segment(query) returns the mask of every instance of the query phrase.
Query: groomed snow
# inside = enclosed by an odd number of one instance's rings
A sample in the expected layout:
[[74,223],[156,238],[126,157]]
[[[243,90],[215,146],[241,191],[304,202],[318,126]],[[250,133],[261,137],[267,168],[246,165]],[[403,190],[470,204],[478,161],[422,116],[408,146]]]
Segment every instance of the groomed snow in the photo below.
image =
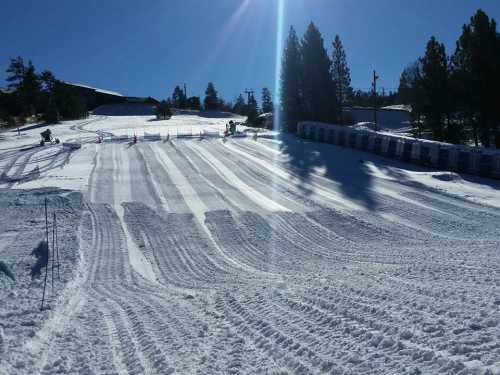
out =
[[[350,149],[306,141],[287,135],[274,139],[195,137],[177,139],[176,134],[222,133],[229,118],[186,112],[165,121],[155,121],[152,116],[96,116],[50,127],[60,140],[81,142],[83,148],[71,151],[59,145],[35,147],[43,127],[0,134],[0,325],[0,374],[110,373],[129,374],[435,374],[500,374],[500,182],[421,168]],[[38,259],[35,250],[44,231],[42,203],[46,195],[62,218],[60,235],[64,243],[64,274],[49,296],[49,310],[39,311],[42,277],[30,274]],[[98,133],[106,135],[161,134],[161,141],[96,143]]]

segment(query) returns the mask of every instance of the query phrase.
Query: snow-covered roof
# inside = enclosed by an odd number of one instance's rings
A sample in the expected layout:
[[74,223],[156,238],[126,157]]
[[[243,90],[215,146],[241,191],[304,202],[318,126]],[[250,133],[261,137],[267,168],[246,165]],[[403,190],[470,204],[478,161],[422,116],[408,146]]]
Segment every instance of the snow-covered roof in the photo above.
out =
[[1,92],[5,94],[9,94],[14,92],[16,90],[13,88],[4,88],[0,87],[0,92]]
[[123,95],[117,92],[97,88],[82,84],[64,81],[65,84],[78,87],[86,88],[92,90],[93,90],[96,92],[105,94],[110,95],[118,96],[123,97]]
[[[404,105],[394,105],[390,106],[382,107],[377,108],[378,111],[398,111],[411,112],[411,107]],[[374,109],[373,107],[357,106],[352,106],[350,107],[346,107],[345,110],[347,111],[352,110],[373,111]]]
[[379,109],[388,110],[399,110],[404,111],[411,112],[411,106],[403,104],[399,104],[401,105],[393,105],[382,107]]

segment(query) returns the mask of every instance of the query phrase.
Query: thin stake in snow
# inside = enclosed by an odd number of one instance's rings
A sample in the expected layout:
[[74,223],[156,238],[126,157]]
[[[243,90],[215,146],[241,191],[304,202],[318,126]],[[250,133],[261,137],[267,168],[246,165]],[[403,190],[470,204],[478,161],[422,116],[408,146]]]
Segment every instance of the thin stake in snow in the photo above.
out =
[[58,279],[60,282],[60,264],[59,253],[58,240],[57,221],[57,217],[55,211],[54,213],[54,217],[55,235],[55,249],[56,249],[57,265]]
[[55,211],[53,215],[52,230],[52,257],[51,276],[51,281],[52,295],[54,291],[54,276],[55,256]]
[[373,112],[374,118],[374,130],[377,131],[378,129],[377,121],[378,123],[377,116],[377,81],[380,77],[377,74],[375,70],[374,69],[373,76],[373,84],[372,82],[374,103],[373,105],[374,113]]
[[41,306],[40,310],[42,311],[45,297],[45,293],[47,281],[48,268],[49,252],[49,233],[48,224],[47,203],[47,199],[46,197],[44,201],[45,213],[46,234],[47,258],[45,270],[45,274],[43,292]]

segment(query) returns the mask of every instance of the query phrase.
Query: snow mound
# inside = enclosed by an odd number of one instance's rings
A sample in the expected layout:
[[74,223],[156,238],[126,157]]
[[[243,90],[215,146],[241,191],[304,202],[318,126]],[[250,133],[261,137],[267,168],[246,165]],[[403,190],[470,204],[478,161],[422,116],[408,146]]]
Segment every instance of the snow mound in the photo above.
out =
[[462,177],[459,174],[451,172],[447,172],[443,173],[438,173],[432,174],[432,176],[433,178],[441,181],[450,182],[455,182],[462,181]]

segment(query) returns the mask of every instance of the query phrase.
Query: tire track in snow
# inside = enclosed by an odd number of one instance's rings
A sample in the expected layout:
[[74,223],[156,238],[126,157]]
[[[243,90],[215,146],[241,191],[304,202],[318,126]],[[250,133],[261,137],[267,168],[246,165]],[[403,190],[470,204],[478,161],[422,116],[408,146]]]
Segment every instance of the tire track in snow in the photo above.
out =
[[311,200],[298,190],[296,186],[292,184],[288,181],[261,168],[257,165],[228,151],[225,145],[215,142],[205,142],[202,146],[218,160],[223,160],[227,167],[242,180],[249,184],[262,194],[271,197],[272,200],[287,208],[288,211],[300,212],[315,207],[317,210],[320,206]]
[[327,189],[312,180],[305,184],[301,183],[300,180],[292,171],[285,169],[277,164],[254,156],[245,150],[242,150],[233,144],[226,143],[223,147],[226,147],[243,158],[251,161],[253,166],[260,166],[269,174],[275,178],[279,178],[281,182],[288,185],[291,190],[297,190],[297,185],[302,185],[312,193],[316,199],[324,199],[326,203],[334,204],[336,207],[353,210],[358,210],[365,211],[364,207],[344,198],[334,189]]
[[[383,182],[377,184],[377,188],[372,188],[370,194],[377,199],[377,213],[369,215],[371,221],[378,226],[391,228],[391,230],[398,229],[405,237],[414,230],[429,238],[433,236],[447,236],[451,238],[455,238],[467,224],[466,222],[456,222],[454,226],[458,229],[448,235],[443,230],[448,231],[452,228],[446,226],[446,220],[454,220],[445,212],[441,211],[437,208],[418,200],[413,199],[408,195],[393,191],[394,184],[390,186]],[[284,162],[280,161],[275,162],[273,156],[257,151],[247,142],[233,142],[225,146],[260,164],[277,173],[283,171],[294,176],[294,172],[289,170]],[[310,179],[306,185],[318,186],[320,189],[337,190],[338,183],[312,172]],[[368,212],[356,214],[367,216]],[[409,190],[409,187],[402,190]],[[441,221],[437,218],[441,216]]]
[[262,274],[262,272],[257,270],[237,261],[231,257],[221,248],[217,244],[213,239],[210,230],[206,227],[205,220],[205,214],[208,210],[207,207],[199,197],[189,182],[168,156],[165,151],[160,148],[157,148],[158,160],[163,164],[164,169],[168,171],[174,183],[179,189],[185,202],[202,228],[206,233],[220,254],[226,261],[248,273],[252,273],[256,272]]
[[223,277],[228,272],[229,265],[223,263],[223,268],[213,261],[217,253],[207,244],[208,240],[199,228],[192,214],[168,214],[161,216],[141,203],[125,204],[125,220],[134,232],[136,238],[143,236],[146,240],[144,244],[144,248],[150,248],[152,259],[158,267],[164,281],[181,287],[194,288],[200,288],[213,287],[217,280],[217,276]]
[[141,294],[132,292],[133,288],[124,288],[124,284],[135,285],[133,280],[138,280],[134,275],[129,263],[127,253],[124,246],[125,240],[117,215],[108,207],[92,206],[93,219],[96,221],[94,227],[97,231],[95,247],[100,251],[95,260],[98,264],[94,266],[96,280],[90,283],[97,299],[104,298],[100,305],[107,319],[105,319],[111,330],[111,337],[115,347],[121,348],[114,354],[117,359],[123,356],[127,372],[140,373],[146,372],[150,373],[154,372],[163,373],[162,369],[168,373],[169,365],[163,361],[164,355],[159,347],[158,342],[154,339],[139,318],[142,314],[136,310],[147,304],[142,298],[137,297]]
[[226,182],[233,184],[236,188],[238,190],[242,192],[258,206],[265,210],[272,211],[289,211],[287,208],[277,203],[263,194],[254,189],[239,178],[237,176],[233,171],[225,166],[221,161],[206,150],[196,145],[190,145],[192,149],[200,155],[208,163],[213,167]]
[[[150,263],[137,246],[129,232],[124,219],[124,211],[123,202],[132,201],[131,192],[133,181],[128,173],[129,169],[129,164],[128,155],[124,153],[120,153],[115,161],[116,180],[117,184],[114,185],[115,189],[115,202],[114,200],[115,209],[122,225],[123,230],[125,234],[130,262],[135,271],[152,283],[157,283],[157,278]],[[119,174],[119,166],[123,166],[125,173]],[[129,180],[124,179],[129,176]]]
[[217,196],[227,204],[223,209],[229,209],[235,211],[242,211],[256,208],[255,204],[231,184],[226,181],[202,158],[196,153],[190,150],[187,146],[187,142],[179,142],[176,146],[172,141],[171,146],[175,148],[181,157],[185,158],[191,168],[199,175],[203,178],[207,185],[208,185],[216,192]]

